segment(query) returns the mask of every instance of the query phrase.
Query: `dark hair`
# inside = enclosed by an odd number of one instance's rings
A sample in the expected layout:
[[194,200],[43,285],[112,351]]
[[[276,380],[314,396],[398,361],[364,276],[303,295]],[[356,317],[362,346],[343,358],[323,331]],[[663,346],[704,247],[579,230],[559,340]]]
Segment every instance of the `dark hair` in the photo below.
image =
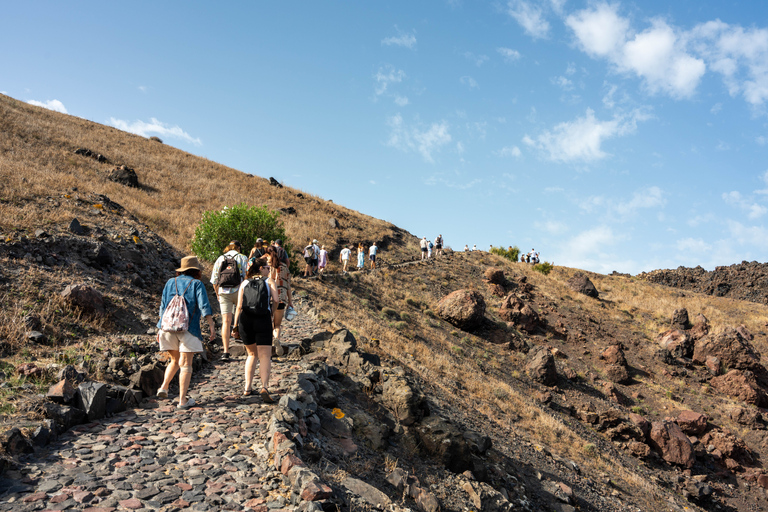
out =
[[185,275],[199,280],[202,276],[202,271],[198,269],[188,269],[182,272],[176,272],[176,276],[178,277],[180,275]]
[[246,278],[251,278],[259,275],[261,268],[268,265],[266,259],[267,258],[261,258],[253,259],[249,262],[250,264],[246,274]]

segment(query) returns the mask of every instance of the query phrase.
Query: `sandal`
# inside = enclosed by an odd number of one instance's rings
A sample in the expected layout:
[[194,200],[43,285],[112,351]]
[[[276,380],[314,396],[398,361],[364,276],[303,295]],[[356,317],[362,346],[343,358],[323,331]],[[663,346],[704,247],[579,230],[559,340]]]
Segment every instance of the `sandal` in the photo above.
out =
[[268,391],[264,388],[260,393],[261,400],[265,403],[271,403],[269,404],[275,403],[274,399],[270,396]]
[[244,397],[247,397],[252,395],[252,390],[249,389],[244,391],[243,394]]

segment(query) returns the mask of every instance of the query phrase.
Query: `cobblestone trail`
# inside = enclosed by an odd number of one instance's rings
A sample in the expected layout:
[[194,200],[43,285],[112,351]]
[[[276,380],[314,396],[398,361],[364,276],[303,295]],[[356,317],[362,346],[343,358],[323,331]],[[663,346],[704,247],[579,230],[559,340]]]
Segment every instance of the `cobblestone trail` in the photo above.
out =
[[[46,447],[45,451],[29,456],[18,470],[8,471],[0,481],[0,511],[77,510],[93,512],[106,512],[118,510],[187,510],[206,511],[251,509],[264,511],[295,510],[299,502],[298,496],[291,493],[289,479],[271,466],[265,443],[273,405],[264,404],[259,396],[244,397],[244,357],[226,363],[218,361],[193,377],[190,395],[196,399],[196,405],[188,410],[177,410],[175,394],[164,400],[153,398],[144,401],[142,407],[93,423],[74,428]],[[286,361],[273,359],[270,391],[276,400],[294,384],[298,367]],[[303,339],[318,331],[312,320],[301,314],[292,322],[284,322],[282,343],[295,346]],[[255,375],[254,388],[259,385],[258,368]]]

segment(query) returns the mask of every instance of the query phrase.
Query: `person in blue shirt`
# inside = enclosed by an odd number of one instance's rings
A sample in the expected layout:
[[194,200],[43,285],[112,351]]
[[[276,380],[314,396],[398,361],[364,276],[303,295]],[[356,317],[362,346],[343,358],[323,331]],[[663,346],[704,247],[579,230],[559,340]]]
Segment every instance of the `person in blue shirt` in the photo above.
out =
[[[166,368],[163,384],[156,394],[160,398],[167,398],[170,384],[179,369],[179,409],[187,409],[195,404],[194,399],[187,396],[191,379],[193,355],[204,351],[200,323],[201,315],[208,321],[211,342],[215,336],[215,328],[212,315],[212,311],[204,284],[200,280],[202,276],[202,267],[195,255],[182,258],[180,269],[176,269],[176,277],[168,280],[163,291],[159,313],[160,319],[157,325],[159,350],[168,352],[172,362]],[[182,295],[186,304],[189,320],[188,330],[176,332],[162,330],[162,323],[165,309],[176,294]]]

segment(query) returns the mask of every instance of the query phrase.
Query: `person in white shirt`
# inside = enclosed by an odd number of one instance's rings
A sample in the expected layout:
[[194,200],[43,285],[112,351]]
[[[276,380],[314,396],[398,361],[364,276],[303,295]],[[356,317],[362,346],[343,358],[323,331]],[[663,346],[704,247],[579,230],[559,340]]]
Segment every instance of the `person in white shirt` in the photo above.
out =
[[376,268],[376,260],[378,248],[376,244],[376,242],[374,242],[372,246],[369,249],[369,257],[371,266],[371,270],[377,269]]
[[340,254],[340,260],[343,266],[342,270],[343,274],[347,274],[347,266],[349,262],[351,254],[351,251],[348,246],[345,245]]
[[421,255],[421,259],[423,260],[427,258],[428,244],[426,237],[423,237],[421,241],[420,240]]
[[[246,275],[247,257],[240,253],[241,245],[239,241],[231,241],[224,250],[224,254],[218,258],[214,264],[210,281],[213,285],[220,307],[222,318],[222,330],[221,334],[223,346],[222,361],[228,361],[230,357],[229,350],[232,322],[237,304],[239,287]],[[236,276],[232,277],[231,273],[226,273],[228,282],[224,282],[219,277],[228,261],[234,261],[236,268]]]

